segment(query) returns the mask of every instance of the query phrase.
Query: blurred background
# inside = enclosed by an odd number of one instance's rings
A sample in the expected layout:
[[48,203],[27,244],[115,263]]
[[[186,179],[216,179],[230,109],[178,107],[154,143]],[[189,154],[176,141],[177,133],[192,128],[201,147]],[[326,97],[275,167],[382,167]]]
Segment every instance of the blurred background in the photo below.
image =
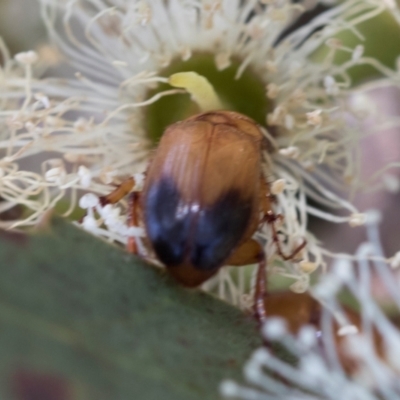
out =
[[29,49],[36,49],[45,43],[46,39],[46,32],[40,18],[40,11],[38,4],[35,0],[0,0],[0,35],[5,41],[13,53],[15,53]]

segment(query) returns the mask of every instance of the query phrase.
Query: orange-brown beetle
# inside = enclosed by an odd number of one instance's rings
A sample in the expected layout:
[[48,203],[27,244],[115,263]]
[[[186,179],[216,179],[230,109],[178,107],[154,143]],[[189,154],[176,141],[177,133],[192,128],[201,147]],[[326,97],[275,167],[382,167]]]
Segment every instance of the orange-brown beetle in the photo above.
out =
[[[129,220],[130,225],[139,225],[140,213],[144,223],[147,238],[157,257],[177,280],[187,287],[198,286],[213,275],[224,265],[246,265],[259,262],[255,295],[255,311],[257,319],[261,321],[265,318],[264,299],[266,283],[265,258],[262,246],[252,237],[262,223],[271,222],[279,255],[288,260],[304,247],[304,243],[288,256],[282,255],[273,222],[277,219],[272,210],[269,188],[261,172],[262,150],[264,137],[259,127],[253,120],[239,113],[227,111],[212,111],[199,114],[168,127],[163,135],[146,174],[144,187],[142,193],[132,193]],[[102,199],[103,203],[114,203],[131,190],[133,183],[127,183]],[[136,253],[135,243],[132,238],[127,249]]]

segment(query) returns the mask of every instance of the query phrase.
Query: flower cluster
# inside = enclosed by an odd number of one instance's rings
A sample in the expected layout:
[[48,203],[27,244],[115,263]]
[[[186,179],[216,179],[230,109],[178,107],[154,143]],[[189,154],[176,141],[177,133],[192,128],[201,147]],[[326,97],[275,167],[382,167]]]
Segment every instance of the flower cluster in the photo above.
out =
[[[0,119],[0,129],[2,157],[0,161],[0,194],[1,200],[0,209],[3,214],[18,204],[25,206],[30,212],[28,216],[21,221],[0,221],[0,227],[16,226],[20,223],[28,224],[32,221],[36,221],[46,210],[54,206],[61,196],[52,192],[52,183],[47,180],[43,174],[22,168],[19,163],[20,159],[46,150],[40,145],[35,149],[35,143],[47,135],[37,125],[47,118],[51,118],[52,114],[58,113],[57,108],[51,110],[48,97],[42,93],[32,90],[32,66],[37,60],[37,55],[32,51],[19,54],[12,60],[3,42],[0,42],[1,57],[3,61],[3,66],[0,71],[1,98]],[[47,160],[47,164],[51,164],[51,160]]]
[[[312,290],[312,295],[324,305],[316,324],[303,325],[297,332],[290,332],[286,321],[278,317],[269,319],[263,329],[263,334],[268,341],[281,343],[280,355],[286,354],[286,361],[268,348],[262,348],[256,351],[243,369],[249,386],[242,385],[232,381],[224,381],[221,387],[224,397],[249,400],[288,399],[300,399],[304,400],[325,399],[371,400],[376,399],[400,399],[399,377],[400,373],[400,333],[395,320],[398,316],[400,308],[400,298],[398,288],[398,276],[392,268],[398,266],[398,257],[393,258],[390,265],[384,259],[379,238],[378,224],[380,216],[376,210],[367,214],[367,224],[368,242],[361,244],[354,257],[339,258],[334,266]],[[340,295],[345,291],[353,304],[359,308],[358,313],[348,311],[341,306]],[[386,310],[375,300],[377,282],[386,296]],[[393,320],[388,315],[388,307],[392,309]]]
[[[78,199],[83,190],[97,196],[105,195],[128,176],[140,177],[147,167],[152,148],[163,129],[170,123],[185,118],[193,107],[189,98],[180,90],[166,86],[171,73],[189,70],[203,74],[212,84],[227,108],[247,114],[263,126],[271,148],[264,155],[264,175],[277,199],[276,212],[285,216],[279,229],[284,250],[289,252],[305,238],[308,246],[293,263],[272,262],[276,252],[269,226],[263,227],[258,234],[265,243],[272,271],[294,279],[293,291],[303,292],[308,288],[310,272],[325,265],[320,243],[307,229],[307,216],[311,214],[335,223],[364,224],[365,217],[349,202],[336,194],[345,182],[354,184],[358,178],[360,124],[365,112],[362,104],[349,100],[353,91],[349,71],[355,65],[371,64],[385,74],[394,74],[375,60],[363,56],[363,47],[347,48],[334,35],[347,30],[361,37],[356,26],[390,8],[390,3],[379,0],[345,0],[331,6],[295,31],[285,30],[303,7],[288,0],[172,0],[168,1],[82,0],[41,0],[41,11],[53,43],[63,55],[74,75],[37,79],[32,75],[37,56],[34,52],[21,53],[11,60],[2,44],[4,64],[1,70],[0,116],[2,157],[0,161],[0,211],[21,203],[26,210],[22,217],[13,221],[2,222],[2,226],[12,227],[36,224],[46,210],[59,206],[67,216],[79,205],[89,211],[83,222],[84,227],[113,241],[125,243],[128,235],[143,236],[142,229],[129,230],[125,224],[126,204],[102,208],[95,196]],[[218,283],[220,296],[245,307],[242,295],[250,290],[241,274],[237,282],[225,269],[218,278],[205,285],[210,289]],[[34,155],[43,162],[35,172],[24,169],[24,164]],[[307,199],[311,199],[325,208],[344,210],[346,215],[338,216],[310,205]],[[334,63],[335,55],[342,52],[350,54],[349,60],[339,66]],[[323,59],[312,62],[313,53],[322,48],[327,50]]]

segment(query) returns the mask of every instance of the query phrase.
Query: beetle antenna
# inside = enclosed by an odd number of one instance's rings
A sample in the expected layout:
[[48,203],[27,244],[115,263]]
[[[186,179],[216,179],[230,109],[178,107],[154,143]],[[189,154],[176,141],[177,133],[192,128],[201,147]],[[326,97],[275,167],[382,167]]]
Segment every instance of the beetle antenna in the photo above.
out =
[[276,229],[275,222],[278,220],[282,220],[283,216],[280,214],[276,215],[271,212],[272,213],[268,213],[265,217],[265,221],[270,224],[272,231],[272,237],[277,249],[277,252],[282,259],[286,261],[289,260],[293,259],[301,250],[303,250],[307,243],[308,242],[304,239],[302,243],[299,245],[288,255],[284,253],[281,247],[281,243]]
[[261,249],[259,256],[259,260],[258,267],[255,284],[254,301],[253,307],[254,315],[261,328],[265,322],[267,318],[267,314],[265,306],[265,301],[267,281],[266,268],[266,259],[264,250]]

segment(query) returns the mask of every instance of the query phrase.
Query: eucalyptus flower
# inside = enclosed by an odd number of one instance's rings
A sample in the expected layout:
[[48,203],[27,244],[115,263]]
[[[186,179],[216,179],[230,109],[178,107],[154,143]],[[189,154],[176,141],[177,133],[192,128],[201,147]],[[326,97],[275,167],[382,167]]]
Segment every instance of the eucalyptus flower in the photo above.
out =
[[[266,347],[256,350],[243,369],[247,384],[239,384],[233,381],[222,382],[221,390],[225,397],[250,400],[289,399],[315,400],[332,399],[361,400],[400,399],[400,333],[396,320],[400,312],[399,278],[393,268],[398,268],[398,255],[386,262],[380,243],[378,226],[380,215],[376,210],[368,213],[366,226],[368,241],[360,245],[354,256],[344,255],[336,260],[332,268],[310,292],[322,303],[320,319],[316,325],[304,325],[295,333],[290,331],[285,320],[277,317],[269,319],[263,328],[263,333],[266,339],[280,344],[280,348],[285,350],[286,358],[279,357],[278,353]],[[351,303],[359,309],[357,323],[349,319],[349,315],[341,305],[344,291],[352,299]],[[386,305],[377,301],[376,291],[377,281],[386,295]]]
[[[71,75],[37,79],[33,74],[37,55],[33,52],[20,53],[12,60],[2,45],[4,64],[1,70],[1,148],[4,155],[1,161],[0,196],[5,200],[1,205],[3,209],[18,204],[25,205],[26,211],[20,219],[1,223],[11,228],[36,224],[48,209],[64,205],[64,215],[69,215],[79,206],[88,211],[81,224],[85,229],[116,242],[126,243],[129,236],[143,237],[145,233],[141,227],[128,228],[126,224],[127,204],[101,206],[98,197],[107,194],[127,177],[135,176],[136,190],[140,190],[152,151],[166,126],[200,111],[186,90],[170,86],[172,75],[185,71],[200,74],[208,81],[225,109],[238,111],[252,118],[262,127],[270,146],[263,154],[264,176],[277,200],[275,212],[285,216],[279,228],[283,249],[288,253],[305,239],[308,247],[294,260],[284,263],[278,259],[268,223],[259,229],[258,238],[264,243],[271,271],[293,279],[292,290],[302,292],[308,288],[310,272],[326,266],[323,255],[328,255],[315,236],[308,231],[308,214],[334,223],[363,224],[366,218],[352,203],[336,194],[346,186],[358,187],[361,127],[365,112],[364,105],[351,100],[355,92],[348,71],[355,65],[371,64],[385,73],[390,73],[376,60],[363,56],[363,46],[348,48],[334,36],[348,30],[363,39],[356,26],[390,8],[392,4],[379,0],[352,0],[320,2],[331,6],[295,30],[288,29],[296,15],[305,10],[302,5],[286,0],[172,0],[168,1],[82,0],[40,0],[41,12],[52,42],[68,63]],[[217,284],[220,296],[242,307],[248,305],[243,295],[250,290],[242,269],[237,280],[224,268],[217,278],[205,285],[210,289]],[[41,154],[41,168],[34,173],[24,169],[25,159]],[[349,53],[350,60],[340,65],[333,63],[336,53]],[[328,49],[323,60],[313,61],[313,56],[319,48]],[[323,207],[308,204],[310,199]],[[149,256],[142,245],[140,253]]]

